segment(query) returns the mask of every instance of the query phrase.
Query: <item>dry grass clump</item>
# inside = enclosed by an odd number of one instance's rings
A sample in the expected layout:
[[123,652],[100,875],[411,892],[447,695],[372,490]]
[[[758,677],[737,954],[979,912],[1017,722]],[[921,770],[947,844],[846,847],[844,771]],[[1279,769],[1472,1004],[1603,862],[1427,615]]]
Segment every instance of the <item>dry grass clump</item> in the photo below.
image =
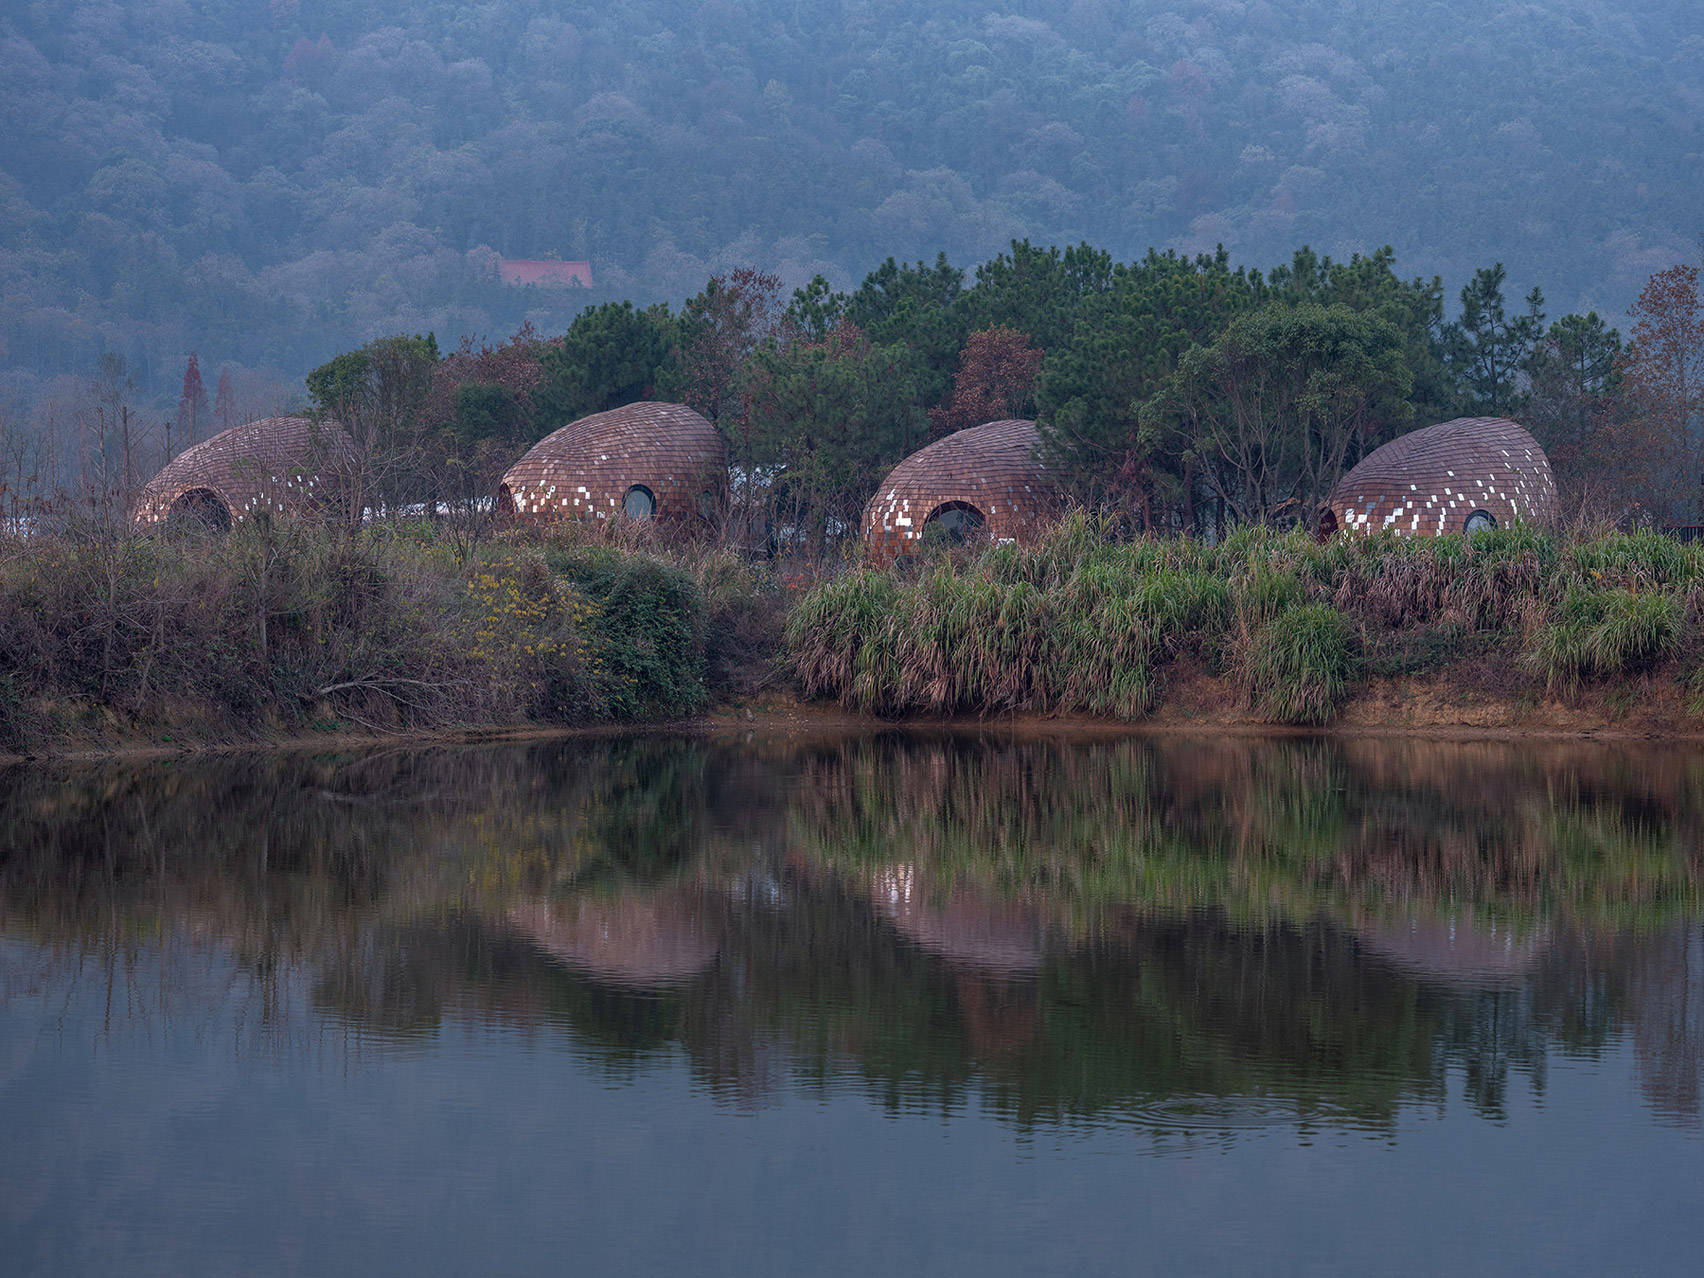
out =
[[739,672],[764,665],[779,647],[782,604],[749,567],[722,551],[687,556],[637,552],[614,538],[505,536],[475,542],[425,520],[349,531],[302,521],[244,522],[223,536],[192,532],[142,536],[123,528],[89,528],[14,542],[0,562],[0,743],[16,748],[86,734],[233,736],[354,724],[373,731],[482,724],[670,718],[692,713]]

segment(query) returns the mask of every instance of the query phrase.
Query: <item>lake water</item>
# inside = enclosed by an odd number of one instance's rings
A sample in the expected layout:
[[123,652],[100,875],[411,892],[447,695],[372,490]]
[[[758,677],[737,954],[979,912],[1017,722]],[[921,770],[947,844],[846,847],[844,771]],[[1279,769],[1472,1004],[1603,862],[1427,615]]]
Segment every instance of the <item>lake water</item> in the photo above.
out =
[[0,1273],[1057,1273],[1238,1268],[1274,1272],[1693,1271],[1704,1239],[1704,754],[1673,748],[1347,741],[1045,741],[900,734],[822,742],[641,739],[0,770]]

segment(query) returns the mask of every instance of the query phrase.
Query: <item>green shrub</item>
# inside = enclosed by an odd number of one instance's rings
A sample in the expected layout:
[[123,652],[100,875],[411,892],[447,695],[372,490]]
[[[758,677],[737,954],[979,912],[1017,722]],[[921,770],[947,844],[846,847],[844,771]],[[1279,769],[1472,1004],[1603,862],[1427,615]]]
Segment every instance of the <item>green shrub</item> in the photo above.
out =
[[807,696],[829,695],[844,696],[851,688],[862,650],[879,639],[882,631],[893,624],[900,586],[893,574],[861,567],[813,587],[802,598],[786,624],[785,639],[794,669]]
[[1301,582],[1293,567],[1263,558],[1253,558],[1230,579],[1230,598],[1237,622],[1244,635],[1252,635],[1280,614],[1300,604],[1303,596]]
[[1575,587],[1552,609],[1545,623],[1536,632],[1524,656],[1527,665],[1553,689],[1574,689],[1583,681],[1641,672],[1677,650],[1683,603],[1677,596],[1650,591],[1592,590]]
[[1253,708],[1263,717],[1276,722],[1296,724],[1326,724],[1354,682],[1358,666],[1351,625],[1344,616],[1325,603],[1296,606],[1279,613],[1251,637],[1241,657],[1241,675]]
[[635,720],[682,716],[695,712],[704,704],[704,646],[697,588],[683,571],[645,555],[591,556],[568,575],[595,605],[588,621],[588,652],[605,712],[614,719]]
[[1657,532],[1645,530],[1630,534],[1614,533],[1571,543],[1562,557],[1564,571],[1582,585],[1618,586],[1626,589],[1683,588],[1699,580],[1697,551]]

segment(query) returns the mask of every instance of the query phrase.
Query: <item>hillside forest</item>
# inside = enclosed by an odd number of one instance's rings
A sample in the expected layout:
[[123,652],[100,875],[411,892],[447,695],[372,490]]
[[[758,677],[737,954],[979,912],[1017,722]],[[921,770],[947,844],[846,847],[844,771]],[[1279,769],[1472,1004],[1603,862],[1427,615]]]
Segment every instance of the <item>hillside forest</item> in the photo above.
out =
[[[389,334],[339,354],[307,374],[299,403],[352,433],[372,514],[434,508],[476,516],[525,448],[567,422],[644,398],[684,402],[702,412],[729,441],[734,480],[720,530],[730,539],[814,557],[847,542],[886,470],[932,439],[994,419],[1037,418],[1048,463],[1077,503],[1106,512],[1132,531],[1220,536],[1236,525],[1312,528],[1341,475],[1372,448],[1416,426],[1456,416],[1514,416],[1528,425],[1551,457],[1569,520],[1634,528],[1699,522],[1704,452],[1704,308],[1697,267],[1681,263],[1654,274],[1631,309],[1628,338],[1594,312],[1550,318],[1540,290],[1509,298],[1502,264],[1479,268],[1454,299],[1459,317],[1447,321],[1442,281],[1400,277],[1389,249],[1339,262],[1304,249],[1270,272],[1233,265],[1225,251],[1194,256],[1154,252],[1128,263],[1083,243],[1063,250],[1020,242],[968,273],[947,261],[883,264],[855,289],[838,292],[821,276],[788,295],[779,276],[747,267],[713,277],[682,306],[590,305],[555,335],[526,326],[495,344],[467,338],[446,351],[432,334]],[[191,355],[175,410],[151,426],[123,357],[107,353],[85,388],[70,440],[13,432],[0,485],[13,519],[68,507],[124,516],[141,483],[173,454],[251,415],[241,412],[226,369],[214,381]]]
[[[1271,269],[1303,242],[1341,262],[1390,244],[1406,272],[1449,281],[1447,301],[1488,262],[1505,263],[1513,296],[1538,286],[1558,310],[1621,318],[1652,273],[1691,256],[1700,193],[1699,128],[1704,39],[1697,6],[1677,0],[1454,0],[1371,7],[1328,0],[1022,0],[998,6],[882,0],[621,0],[607,4],[440,0],[21,0],[0,10],[0,416],[15,433],[35,420],[56,436],[105,356],[116,357],[153,422],[172,411],[191,352],[212,384],[227,369],[231,410],[248,416],[290,403],[307,371],[360,344],[399,331],[489,341],[522,327],[556,336],[590,303],[680,304],[711,279],[749,264],[799,289],[818,276],[846,292],[886,260],[988,263],[1014,242],[1098,245],[1120,262],[1171,251],[1188,260],[1223,245],[1234,261]],[[503,286],[495,263],[512,258],[589,261],[590,290]],[[1052,359],[1060,334],[1028,334]]]

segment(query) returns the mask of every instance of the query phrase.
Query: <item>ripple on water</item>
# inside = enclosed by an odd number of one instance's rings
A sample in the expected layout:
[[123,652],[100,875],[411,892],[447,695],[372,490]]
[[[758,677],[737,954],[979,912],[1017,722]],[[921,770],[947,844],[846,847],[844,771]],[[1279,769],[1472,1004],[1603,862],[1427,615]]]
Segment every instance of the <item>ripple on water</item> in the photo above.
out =
[[1214,1149],[1226,1149],[1241,1140],[1284,1134],[1306,1143],[1325,1134],[1373,1136],[1381,1130],[1379,1125],[1340,1111],[1263,1096],[1228,1096],[1194,1094],[1154,1098],[1124,1111],[1123,1125],[1154,1136],[1156,1152],[1184,1154]]

